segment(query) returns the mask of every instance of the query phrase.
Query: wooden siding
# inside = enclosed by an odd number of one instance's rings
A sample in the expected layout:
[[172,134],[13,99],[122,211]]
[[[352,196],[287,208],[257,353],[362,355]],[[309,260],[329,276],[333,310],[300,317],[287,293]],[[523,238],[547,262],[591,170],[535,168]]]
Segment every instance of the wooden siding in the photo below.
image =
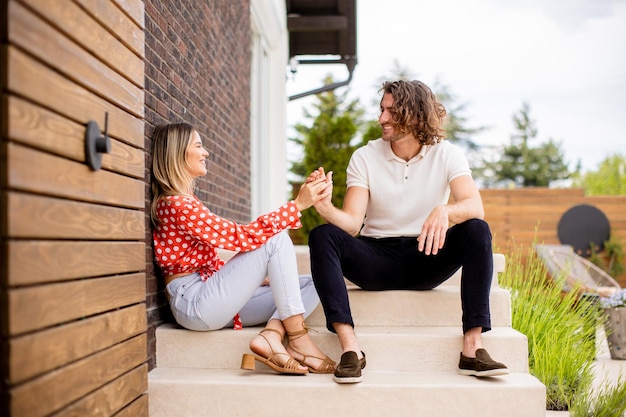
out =
[[[490,224],[494,240],[494,248],[499,251],[505,253],[513,247],[524,250],[530,249],[534,243],[560,244],[557,231],[558,223],[565,212],[576,205],[585,204],[594,206],[603,212],[607,217],[611,226],[611,232],[626,246],[626,196],[585,196],[583,189],[566,189],[525,188],[509,190],[492,189],[480,190],[485,208],[485,220]],[[616,278],[622,286],[626,288],[626,273]]]
[[[0,416],[148,416],[147,385],[146,239],[144,117],[144,5],[142,0],[8,0],[3,7],[2,84],[1,203],[1,349]],[[95,120],[103,131],[106,112],[112,151],[103,155],[101,169],[93,172],[86,164],[84,139],[87,121]]]

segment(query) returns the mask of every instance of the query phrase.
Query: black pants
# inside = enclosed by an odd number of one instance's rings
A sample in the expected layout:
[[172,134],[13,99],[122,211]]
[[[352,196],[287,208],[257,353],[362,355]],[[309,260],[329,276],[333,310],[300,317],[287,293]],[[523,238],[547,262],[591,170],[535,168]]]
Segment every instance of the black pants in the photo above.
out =
[[482,220],[472,219],[448,229],[444,246],[436,255],[427,255],[417,250],[417,238],[411,237],[380,238],[353,237],[337,227],[329,224],[321,225],[310,232],[309,241],[312,276],[325,313],[328,329],[333,332],[332,322],[347,323],[354,326],[344,277],[365,290],[379,291],[384,290],[430,290],[441,284],[462,267],[461,289],[463,332],[476,327],[482,327],[483,332],[491,329],[489,299],[493,269],[492,238],[488,224]]

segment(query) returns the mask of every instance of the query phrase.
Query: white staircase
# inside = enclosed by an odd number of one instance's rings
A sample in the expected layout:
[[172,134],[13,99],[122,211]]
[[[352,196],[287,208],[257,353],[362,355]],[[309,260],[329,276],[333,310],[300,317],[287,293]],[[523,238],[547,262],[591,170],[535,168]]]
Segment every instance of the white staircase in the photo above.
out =
[[[497,273],[504,271],[504,256],[496,254],[494,258],[494,280],[491,296],[492,330],[482,335],[485,347],[495,359],[504,362],[512,373],[506,376],[480,379],[456,374],[462,340],[459,282],[460,272],[436,290],[422,292],[402,291],[369,292],[350,287],[351,305],[361,346],[368,356],[362,384],[338,385],[332,381],[332,375],[289,376],[276,374],[258,363],[256,372],[239,370],[242,353],[249,352],[248,343],[261,328],[248,328],[238,331],[228,329],[214,332],[192,332],[170,324],[161,325],[157,330],[156,368],[149,373],[149,417],[243,416],[248,417],[420,417],[460,416],[469,417],[545,417],[545,386],[528,372],[528,350],[526,337],[511,328],[510,293],[497,285]],[[311,335],[323,351],[338,362],[341,351],[336,336],[326,330],[321,305],[307,320],[307,324],[320,332]],[[297,247],[300,273],[309,273],[308,247]]]

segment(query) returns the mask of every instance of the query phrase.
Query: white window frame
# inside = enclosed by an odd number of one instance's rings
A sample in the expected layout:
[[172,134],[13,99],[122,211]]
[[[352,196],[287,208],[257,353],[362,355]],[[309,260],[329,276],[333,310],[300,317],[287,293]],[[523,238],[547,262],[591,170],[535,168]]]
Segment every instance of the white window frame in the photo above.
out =
[[286,152],[287,144],[286,111],[287,98],[286,93],[286,71],[288,56],[288,33],[286,25],[286,8],[284,0],[251,0],[251,28],[252,32],[251,53],[251,89],[250,118],[251,218],[276,208],[287,200],[287,157]]

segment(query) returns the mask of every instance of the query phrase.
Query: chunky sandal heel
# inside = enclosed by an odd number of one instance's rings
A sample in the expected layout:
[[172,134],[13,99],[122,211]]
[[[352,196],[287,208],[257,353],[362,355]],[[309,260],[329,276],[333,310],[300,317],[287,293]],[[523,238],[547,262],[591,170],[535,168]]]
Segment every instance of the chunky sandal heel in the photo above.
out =
[[255,370],[255,359],[254,355],[248,354],[243,354],[241,364],[241,369],[248,370]]

